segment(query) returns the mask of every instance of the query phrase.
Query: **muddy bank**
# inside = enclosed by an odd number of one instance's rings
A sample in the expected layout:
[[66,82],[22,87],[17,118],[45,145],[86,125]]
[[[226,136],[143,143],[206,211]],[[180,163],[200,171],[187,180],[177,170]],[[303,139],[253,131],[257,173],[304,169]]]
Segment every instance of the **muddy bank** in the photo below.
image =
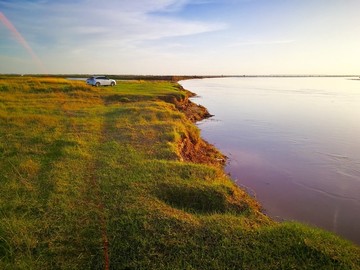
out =
[[[211,144],[206,141],[202,139],[199,133],[194,134],[194,133],[189,131],[183,135],[181,142],[179,144],[179,152],[182,160],[196,163],[216,165],[220,166],[224,166],[226,162],[227,157],[223,154]],[[189,98],[196,96],[196,94],[184,89],[179,84],[179,87],[186,91],[186,97],[182,100],[173,102],[178,110],[185,114],[186,117],[193,123],[212,117],[212,116],[205,107],[191,102]]]
[[211,115],[205,107],[201,105],[198,105],[190,101],[189,98],[196,96],[194,93],[187,91],[188,94],[182,105],[179,108],[186,116],[189,120],[195,123],[196,122],[212,117],[214,115]]

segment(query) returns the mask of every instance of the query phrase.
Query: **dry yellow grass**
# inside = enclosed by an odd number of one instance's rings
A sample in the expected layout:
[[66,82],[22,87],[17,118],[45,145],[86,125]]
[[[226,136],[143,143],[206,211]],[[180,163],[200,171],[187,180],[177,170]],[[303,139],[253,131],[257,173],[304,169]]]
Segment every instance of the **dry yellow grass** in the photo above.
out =
[[[197,128],[177,108],[186,98],[187,93],[172,82],[119,82],[116,87],[92,88],[84,83],[52,78],[0,77],[0,269],[103,269],[108,266],[114,269],[359,269],[360,261],[359,248],[331,234],[294,223],[277,224],[260,213],[258,203],[233,184],[219,166],[199,164],[184,161],[184,151],[203,150]],[[185,139],[193,145],[184,144]]]

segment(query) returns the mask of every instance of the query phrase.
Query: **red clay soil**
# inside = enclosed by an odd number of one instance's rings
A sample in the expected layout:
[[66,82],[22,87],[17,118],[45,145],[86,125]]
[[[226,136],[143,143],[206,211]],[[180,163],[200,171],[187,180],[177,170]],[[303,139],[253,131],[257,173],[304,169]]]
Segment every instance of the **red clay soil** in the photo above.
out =
[[[217,165],[223,166],[226,162],[226,157],[220,152],[212,145],[207,142],[200,137],[194,138],[186,134],[182,139],[181,143],[179,144],[179,148],[182,160],[197,163]],[[210,117],[212,116],[205,107],[196,104],[190,101],[188,98],[196,95],[188,91],[187,92],[187,97],[183,101],[177,102],[176,106],[179,110],[185,114],[188,119],[194,123]]]

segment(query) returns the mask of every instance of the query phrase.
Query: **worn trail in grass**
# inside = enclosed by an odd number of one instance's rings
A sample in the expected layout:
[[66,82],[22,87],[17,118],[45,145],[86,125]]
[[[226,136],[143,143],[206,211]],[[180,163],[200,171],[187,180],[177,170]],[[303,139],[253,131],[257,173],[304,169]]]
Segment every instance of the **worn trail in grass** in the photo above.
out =
[[360,248],[329,233],[295,223],[275,223],[261,213],[258,203],[231,182],[219,165],[211,165],[210,160],[217,160],[222,157],[201,141],[198,130],[179,109],[186,108],[188,93],[172,82],[119,82],[116,87],[92,88],[83,83],[51,78],[0,77],[0,269],[314,269],[360,269]]

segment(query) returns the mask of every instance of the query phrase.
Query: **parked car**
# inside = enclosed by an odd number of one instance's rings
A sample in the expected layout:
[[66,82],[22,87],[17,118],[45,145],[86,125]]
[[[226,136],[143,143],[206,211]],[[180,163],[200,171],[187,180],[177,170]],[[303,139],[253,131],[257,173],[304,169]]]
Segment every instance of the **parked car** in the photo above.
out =
[[92,76],[86,80],[86,83],[91,85],[94,86],[98,87],[104,85],[102,86],[110,85],[108,86],[112,86],[116,85],[116,81],[105,76]]

